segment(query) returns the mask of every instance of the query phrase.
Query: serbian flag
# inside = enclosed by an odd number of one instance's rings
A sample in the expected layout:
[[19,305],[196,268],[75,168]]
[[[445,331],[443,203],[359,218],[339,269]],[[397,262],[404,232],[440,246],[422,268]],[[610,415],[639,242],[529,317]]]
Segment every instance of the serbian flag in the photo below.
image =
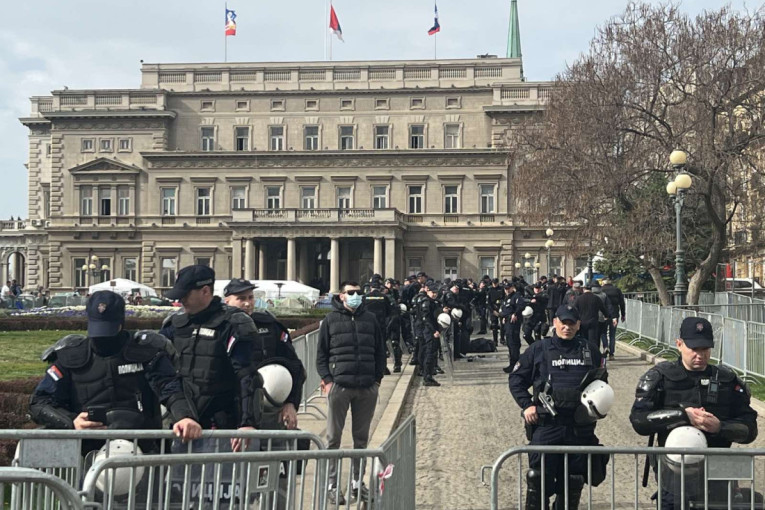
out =
[[435,13],[434,24],[432,28],[428,31],[428,35],[433,35],[439,32],[440,32],[439,16],[438,13],[437,4],[435,4]]
[[225,11],[225,36],[236,36],[236,15],[234,10],[230,10],[226,8]]
[[330,28],[338,38],[339,40],[343,42],[342,31],[339,21],[333,6],[331,4],[330,9],[330,15],[329,26]]

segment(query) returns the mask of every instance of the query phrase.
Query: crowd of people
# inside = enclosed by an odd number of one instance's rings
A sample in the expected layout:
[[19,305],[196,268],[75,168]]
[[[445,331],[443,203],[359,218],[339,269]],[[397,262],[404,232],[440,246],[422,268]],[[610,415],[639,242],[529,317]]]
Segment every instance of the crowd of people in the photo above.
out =
[[[521,412],[530,445],[597,446],[596,426],[612,406],[615,394],[608,384],[607,362],[614,360],[616,324],[626,316],[624,295],[607,279],[585,285],[556,276],[529,283],[522,276],[501,280],[485,277],[435,281],[422,271],[401,281],[375,274],[368,282],[343,281],[319,330],[315,365],[327,400],[327,443],[329,449],[339,449],[348,412],[352,414],[353,447],[366,448],[383,377],[390,374],[387,360],[392,356],[393,373],[402,372],[405,351],[425,387],[438,387],[439,361],[453,362],[477,352],[497,351],[497,343],[509,346],[509,389]],[[254,283],[235,278],[225,287],[223,299],[214,295],[214,270],[197,264],[182,269],[167,297],[182,302],[183,310],[168,317],[160,331],[125,332],[125,300],[111,291],[94,292],[87,301],[88,335],[66,335],[43,355],[50,365],[31,398],[30,415],[39,424],[54,429],[161,429],[160,403],[166,407],[172,429],[181,441],[199,441],[203,429],[296,429],[306,370],[293,348],[289,332],[271,313],[254,309]],[[757,437],[756,412],[752,410],[747,386],[730,368],[709,364],[714,338],[712,325],[701,317],[684,319],[676,343],[680,356],[676,362],[664,362],[648,370],[638,382],[630,421],[636,433],[656,437],[658,445],[730,447],[732,443],[749,443]],[[526,510],[546,508],[554,495],[556,508],[577,508],[584,484],[597,485],[604,480],[609,456],[531,454],[526,479]],[[655,495],[663,510],[677,508],[703,493],[707,483],[698,465],[678,470],[667,455],[660,492]],[[351,499],[369,500],[363,462],[352,461]],[[337,463],[329,463],[327,498],[331,504],[344,505],[347,501],[338,482]],[[245,441],[234,437],[229,444],[231,452],[245,449]],[[146,453],[157,452],[157,443],[142,440],[139,444]],[[285,503],[286,479],[280,479],[278,502]],[[83,452],[99,447],[98,442],[82,441]],[[521,354],[521,337],[530,346]]]

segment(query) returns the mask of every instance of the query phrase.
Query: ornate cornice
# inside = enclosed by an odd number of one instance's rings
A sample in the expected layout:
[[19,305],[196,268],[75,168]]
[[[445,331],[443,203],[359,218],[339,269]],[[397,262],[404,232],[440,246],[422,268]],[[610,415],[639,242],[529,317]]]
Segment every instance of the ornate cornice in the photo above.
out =
[[170,169],[188,169],[233,168],[251,169],[256,168],[334,168],[387,167],[400,168],[423,167],[505,167],[507,155],[504,151],[473,149],[469,150],[368,151],[332,151],[252,152],[248,153],[238,152],[189,153],[185,152],[142,152],[141,155],[147,160],[149,168]]
[[55,119],[53,123],[53,129],[58,131],[93,130],[112,130],[116,131],[158,129],[166,129],[166,119],[125,119],[103,118],[99,119],[93,118],[67,118],[65,119]]

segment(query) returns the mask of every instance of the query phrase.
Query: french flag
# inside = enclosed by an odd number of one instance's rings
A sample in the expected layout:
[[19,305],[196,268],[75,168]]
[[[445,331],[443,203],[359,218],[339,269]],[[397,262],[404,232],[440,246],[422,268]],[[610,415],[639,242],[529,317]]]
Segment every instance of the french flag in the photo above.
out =
[[439,32],[440,32],[439,16],[438,13],[437,4],[435,4],[435,15],[434,24],[432,28],[428,31],[428,35],[433,35]]
[[338,38],[340,41],[344,42],[342,35],[342,30],[337,16],[333,6],[330,4],[330,21],[329,26],[330,28]]

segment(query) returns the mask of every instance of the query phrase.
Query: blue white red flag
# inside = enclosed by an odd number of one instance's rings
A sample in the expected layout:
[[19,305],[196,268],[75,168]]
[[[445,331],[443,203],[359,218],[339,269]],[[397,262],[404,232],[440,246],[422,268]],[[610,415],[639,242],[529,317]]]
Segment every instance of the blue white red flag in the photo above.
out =
[[435,4],[435,13],[434,24],[432,28],[428,31],[428,35],[433,35],[439,32],[440,32],[439,16],[438,13],[437,4]]
[[331,7],[330,11],[330,15],[329,26],[330,28],[338,38],[340,41],[344,42],[342,35],[342,30],[337,16],[333,6],[329,6]]
[[236,36],[236,14],[234,10],[230,10],[226,8],[225,11],[225,36]]

